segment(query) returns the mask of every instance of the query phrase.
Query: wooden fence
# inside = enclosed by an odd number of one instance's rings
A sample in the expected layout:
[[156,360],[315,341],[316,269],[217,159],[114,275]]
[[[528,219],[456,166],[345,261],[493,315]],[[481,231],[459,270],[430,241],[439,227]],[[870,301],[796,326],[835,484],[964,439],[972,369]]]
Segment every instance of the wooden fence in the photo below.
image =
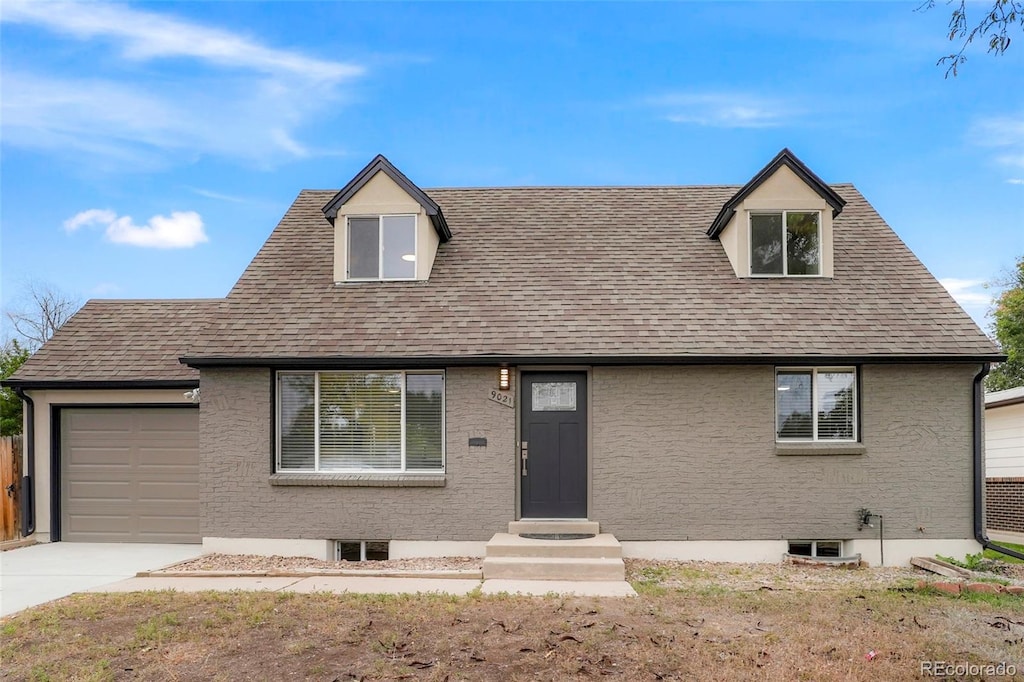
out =
[[0,512],[2,512],[2,527],[0,535],[0,542],[14,540],[20,537],[19,519],[20,515],[20,488],[22,453],[22,436],[5,436],[0,439]]

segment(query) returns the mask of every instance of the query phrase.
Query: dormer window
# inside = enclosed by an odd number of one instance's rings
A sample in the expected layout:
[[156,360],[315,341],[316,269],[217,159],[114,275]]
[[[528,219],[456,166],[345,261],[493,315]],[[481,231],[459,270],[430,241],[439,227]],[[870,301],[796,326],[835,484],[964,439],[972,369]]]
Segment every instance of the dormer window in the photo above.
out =
[[750,212],[750,276],[819,276],[821,272],[821,246],[820,211],[784,211],[762,212]]
[[352,216],[348,218],[347,280],[411,280],[416,278],[416,235],[417,217],[413,215]]
[[323,214],[334,229],[334,252],[333,271],[335,283],[355,282],[428,280],[440,245],[449,241],[452,235],[440,206],[382,156],[378,155],[323,207]]
[[784,149],[723,205],[707,232],[708,236],[719,241],[736,275],[741,278],[790,277],[834,278],[834,223],[846,202],[792,154],[788,149]]

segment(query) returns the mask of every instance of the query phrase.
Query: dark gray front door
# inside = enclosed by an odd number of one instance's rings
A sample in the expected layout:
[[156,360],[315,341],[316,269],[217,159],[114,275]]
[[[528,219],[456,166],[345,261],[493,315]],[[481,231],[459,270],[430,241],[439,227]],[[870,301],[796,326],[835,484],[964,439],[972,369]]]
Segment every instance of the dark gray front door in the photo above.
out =
[[587,518],[587,453],[586,374],[577,372],[556,373],[525,373],[522,378],[521,404],[521,457],[520,468],[523,518]]

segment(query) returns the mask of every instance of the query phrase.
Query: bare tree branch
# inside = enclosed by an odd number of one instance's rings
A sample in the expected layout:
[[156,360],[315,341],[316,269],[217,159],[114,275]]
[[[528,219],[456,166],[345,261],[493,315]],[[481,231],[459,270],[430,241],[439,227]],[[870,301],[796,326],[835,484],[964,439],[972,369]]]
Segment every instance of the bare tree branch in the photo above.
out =
[[[958,51],[940,58],[935,65],[947,65],[945,77],[956,77],[960,66],[967,60],[966,51],[969,45],[977,38],[988,39],[988,52],[999,56],[1005,53],[1011,42],[1010,32],[1017,22],[1024,28],[1024,0],[995,0],[979,22],[972,25],[967,16],[967,0],[961,0],[952,13],[948,27],[948,38],[951,42],[961,40],[962,42]],[[927,0],[918,7],[916,11],[926,11],[935,7],[935,0]],[[947,0],[946,5],[954,4],[954,0]]]
[[44,344],[81,306],[80,300],[63,292],[51,285],[36,281],[30,281],[25,284],[20,308],[6,311],[6,315],[17,335],[24,341],[24,345],[34,351]]

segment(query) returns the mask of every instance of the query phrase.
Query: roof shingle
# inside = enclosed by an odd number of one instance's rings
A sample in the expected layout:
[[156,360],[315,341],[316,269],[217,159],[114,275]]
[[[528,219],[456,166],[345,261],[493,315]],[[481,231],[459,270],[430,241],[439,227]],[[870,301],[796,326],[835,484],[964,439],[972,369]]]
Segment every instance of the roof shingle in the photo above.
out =
[[851,184],[832,186],[848,203],[834,222],[834,278],[737,278],[719,241],[708,238],[704,231],[738,186],[433,189],[426,193],[444,209],[453,239],[439,248],[429,281],[333,283],[333,229],[320,209],[337,192],[303,190],[225,300],[91,301],[12,377],[15,383],[74,381],[196,381],[199,372],[178,362],[183,355],[196,364],[294,359],[372,362],[376,358],[473,360],[491,358],[629,358],[662,360],[843,357],[996,358],[996,348]]
[[210,299],[184,300],[90,300],[40,349],[9,379],[13,383],[22,384],[62,382],[198,382],[199,371],[181,364],[178,359],[208,321],[212,318],[222,301]]

